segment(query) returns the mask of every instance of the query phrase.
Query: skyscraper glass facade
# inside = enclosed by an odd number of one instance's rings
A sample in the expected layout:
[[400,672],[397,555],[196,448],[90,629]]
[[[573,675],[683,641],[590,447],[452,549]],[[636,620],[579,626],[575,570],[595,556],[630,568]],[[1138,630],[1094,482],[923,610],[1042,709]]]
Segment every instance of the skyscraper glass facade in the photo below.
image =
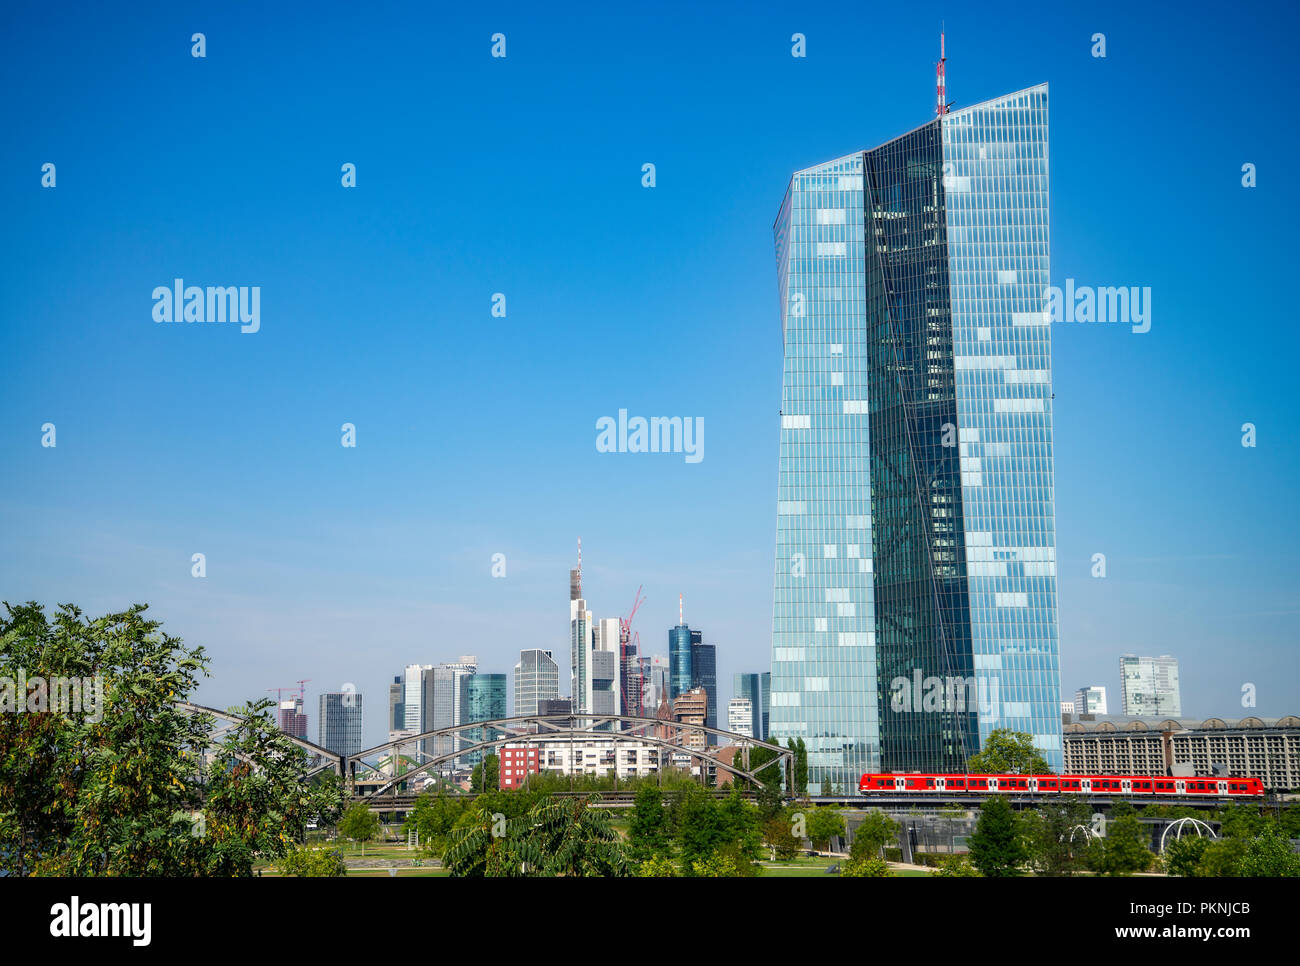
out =
[[1048,281],[1046,87],[1038,87],[946,115],[878,148],[795,173],[774,228],[785,353],[781,416],[770,726],[773,739],[803,737],[809,753],[810,783],[848,786],[868,770],[959,770],[995,726],[1027,731],[1055,768],[1061,762],[1051,435],[1050,338],[1043,307]]
[[[691,660],[692,687],[700,687],[706,692],[708,702],[705,725],[711,728],[717,728],[718,712],[718,695],[716,669],[716,649],[714,645],[704,643],[701,631],[692,631]],[[708,739],[709,744],[716,744],[717,736],[709,734]]]
[[[476,673],[466,676],[466,722],[497,720],[506,717],[507,703],[507,676],[502,673]],[[496,728],[474,728],[464,733],[464,742],[469,746],[497,738],[502,733]],[[483,748],[467,752],[462,761],[470,765],[478,764],[486,756]]]
[[668,641],[669,651],[669,691],[668,696],[671,701],[692,687],[691,648],[691,632],[688,625],[680,624],[670,629]]

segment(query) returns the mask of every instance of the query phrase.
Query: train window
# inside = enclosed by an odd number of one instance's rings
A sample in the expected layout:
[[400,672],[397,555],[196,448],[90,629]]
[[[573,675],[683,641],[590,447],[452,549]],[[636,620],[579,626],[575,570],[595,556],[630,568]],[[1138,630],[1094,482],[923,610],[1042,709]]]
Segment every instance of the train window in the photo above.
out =
[[935,784],[934,779],[928,778],[926,781],[926,788],[932,788]]

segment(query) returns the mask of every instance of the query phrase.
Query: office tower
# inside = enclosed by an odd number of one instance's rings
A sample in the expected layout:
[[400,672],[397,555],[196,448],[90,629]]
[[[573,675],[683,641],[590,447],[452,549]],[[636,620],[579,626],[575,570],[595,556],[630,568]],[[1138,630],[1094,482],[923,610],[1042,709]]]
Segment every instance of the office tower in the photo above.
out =
[[[474,672],[465,677],[465,702],[463,723],[496,720],[507,717],[507,676],[502,673],[488,673]],[[475,728],[464,733],[464,746],[471,746],[500,737],[502,732],[495,728]],[[488,752],[484,749],[467,750],[462,763],[472,766],[482,761]]]
[[[456,661],[435,665],[433,669],[434,693],[431,719],[427,718],[428,730],[439,730],[451,728],[466,723],[468,699],[467,690],[469,678],[477,671],[477,658],[471,655],[462,656]],[[435,756],[444,756],[461,750],[471,744],[463,734],[455,737],[449,734],[437,737],[433,744]],[[460,767],[463,763],[456,759],[443,770]]]
[[400,675],[394,677],[394,681],[389,687],[389,717],[388,730],[391,733],[405,730],[405,708],[403,699],[404,693],[403,679]]
[[573,710],[571,698],[544,698],[539,700],[537,714],[543,716],[566,716],[572,714]]
[[322,693],[319,697],[318,744],[340,755],[355,756],[362,751],[362,712],[363,696],[357,691]]
[[294,737],[306,739],[307,735],[308,723],[304,710],[304,697],[300,694],[278,701],[278,709],[277,722],[280,730]]
[[[784,351],[772,658],[772,739],[805,738],[813,794],[826,779],[847,788],[865,771],[958,772],[995,727],[1027,732],[1056,771],[1062,762],[1056,594],[1048,269],[1047,90],[1043,85],[947,113],[877,148],[795,172],[774,226]],[[921,688],[939,701],[912,701]]]
[[1106,692],[1105,686],[1091,686],[1077,690],[1075,698],[1075,713],[1082,714],[1104,715],[1108,714]]
[[767,739],[768,716],[767,703],[770,699],[770,671],[760,673],[736,673],[733,677],[733,694],[735,698],[749,701],[752,715],[749,732],[750,736],[763,740]]
[[728,702],[727,730],[731,732],[749,737],[755,737],[753,729],[755,716],[753,705],[750,699],[742,697],[734,697]]
[[[711,728],[717,728],[716,720],[718,701],[716,671],[716,649],[714,645],[704,644],[701,631],[691,630],[691,686],[703,688],[708,698],[708,709],[706,725]],[[709,735],[709,744],[716,744],[716,735]]]
[[669,659],[661,655],[650,655],[639,658],[642,682],[642,701],[643,715],[647,717],[655,716],[660,706],[667,696],[670,665]]
[[1075,701],[1061,701],[1061,713],[1064,715],[1074,715],[1076,706]]
[[520,652],[520,660],[514,667],[514,715],[519,716],[537,715],[538,701],[559,697],[559,670],[550,650],[527,649]]
[[1124,655],[1120,660],[1122,706],[1124,715],[1135,716],[1161,716],[1177,718],[1182,714],[1177,660],[1171,656],[1147,657]]
[[[700,726],[707,724],[708,705],[708,697],[703,688],[695,687],[682,692],[672,702],[673,717],[680,724]],[[708,745],[708,732],[692,730],[683,733],[682,746],[689,749],[703,751]]]
[[594,629],[591,659],[590,698],[588,710],[601,714],[621,714],[619,698],[621,692],[620,643],[620,621],[616,618],[606,618],[598,621]]
[[570,600],[570,646],[571,668],[571,694],[575,712],[590,711],[592,698],[591,658],[594,638],[593,616],[582,597]]
[[669,659],[668,698],[673,701],[679,695],[690,689],[692,685],[691,650],[691,629],[683,622],[669,630],[668,642],[669,650]]
[[625,641],[621,646],[620,675],[620,699],[621,713],[626,716],[635,717],[642,716],[644,711],[643,696],[644,686],[640,659],[638,658],[636,645]]
[[[403,713],[404,731],[412,735],[424,733],[434,729],[432,711],[434,704],[434,666],[430,664],[410,664],[403,669]],[[408,755],[415,751],[422,762],[436,753],[433,739],[424,739],[418,743],[418,748],[403,749]]]

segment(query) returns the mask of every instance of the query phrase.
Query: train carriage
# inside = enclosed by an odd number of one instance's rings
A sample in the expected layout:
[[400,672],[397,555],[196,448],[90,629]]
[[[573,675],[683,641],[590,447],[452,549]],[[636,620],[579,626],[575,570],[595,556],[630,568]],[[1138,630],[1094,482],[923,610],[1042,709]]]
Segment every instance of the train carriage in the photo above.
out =
[[1222,778],[1131,775],[1052,775],[869,773],[861,776],[858,793],[866,796],[927,795],[1073,795],[1140,797],[1248,798],[1263,796],[1264,789],[1260,779],[1235,777]]

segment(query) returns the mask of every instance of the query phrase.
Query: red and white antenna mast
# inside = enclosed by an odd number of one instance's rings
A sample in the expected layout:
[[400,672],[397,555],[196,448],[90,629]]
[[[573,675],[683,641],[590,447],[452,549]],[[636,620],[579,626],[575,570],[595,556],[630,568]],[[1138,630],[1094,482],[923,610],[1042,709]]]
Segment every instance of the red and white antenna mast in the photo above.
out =
[[684,624],[683,595],[679,593],[679,626]]
[[936,115],[941,116],[949,112],[946,98],[946,87],[945,70],[946,60],[944,32],[941,27],[941,60],[936,64],[937,92]]

